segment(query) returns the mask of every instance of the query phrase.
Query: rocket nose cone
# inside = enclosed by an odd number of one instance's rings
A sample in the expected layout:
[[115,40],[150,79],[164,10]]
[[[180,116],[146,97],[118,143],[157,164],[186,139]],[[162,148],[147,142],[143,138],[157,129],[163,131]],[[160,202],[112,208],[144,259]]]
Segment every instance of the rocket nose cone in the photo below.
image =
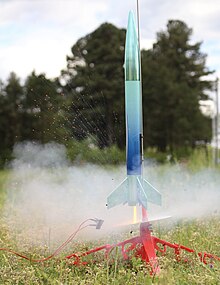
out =
[[136,27],[135,24],[134,15],[132,11],[130,11],[129,14],[128,18],[127,33],[127,39],[128,37],[132,38],[131,37],[135,39],[135,38],[137,39]]
[[132,11],[130,9],[128,19],[128,28],[129,26],[130,25],[131,25],[135,26],[134,21],[134,15]]
[[137,34],[136,27],[134,19],[134,15],[132,11],[129,12],[127,31],[126,34],[125,55],[125,79],[128,80],[138,80],[140,79],[139,60],[139,47]]

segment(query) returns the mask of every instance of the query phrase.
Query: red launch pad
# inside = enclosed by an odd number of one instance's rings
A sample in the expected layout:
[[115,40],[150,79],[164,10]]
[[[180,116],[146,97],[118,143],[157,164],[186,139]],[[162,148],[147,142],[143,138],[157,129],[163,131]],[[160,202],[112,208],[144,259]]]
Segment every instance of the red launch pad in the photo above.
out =
[[[155,275],[160,272],[159,261],[158,262],[157,252],[164,256],[167,252],[167,248],[173,250],[174,255],[177,261],[181,261],[186,262],[190,261],[190,257],[186,258],[186,253],[190,253],[198,256],[199,260],[211,268],[213,268],[215,261],[220,261],[220,257],[206,252],[196,252],[195,250],[179,244],[169,242],[156,237],[152,235],[152,227],[149,221],[146,221],[147,217],[147,213],[142,209],[142,216],[145,221],[140,224],[140,235],[115,244],[108,244],[89,250],[85,252],[78,253],[74,253],[65,257],[67,259],[73,259],[72,265],[87,265],[89,262],[84,259],[85,257],[98,252],[104,251],[105,258],[108,258],[114,261],[113,251],[115,248],[119,248],[121,253],[124,260],[128,260],[133,257],[140,258],[146,263],[146,266],[150,268],[150,274]],[[52,258],[58,255],[65,246],[73,240],[77,233],[85,228],[90,226],[94,226],[99,230],[104,220],[94,219],[88,219],[81,223],[77,230],[57,249],[49,256],[44,258],[38,259],[33,259],[29,257],[14,251],[10,249],[4,248],[0,248],[0,251],[5,251],[16,255],[31,262],[40,263],[47,261]],[[93,222],[92,224],[88,224],[89,220]]]
[[177,261],[181,261],[188,262],[188,259],[181,254],[182,252],[196,254],[199,258],[201,262],[212,268],[214,261],[220,261],[220,257],[210,254],[206,252],[197,252],[192,249],[182,245],[165,241],[152,235],[152,228],[150,222],[144,222],[140,224],[140,235],[112,245],[108,244],[98,247],[82,253],[75,253],[65,257],[69,259],[74,259],[73,264],[76,265],[85,265],[89,262],[83,261],[83,258],[89,255],[100,251],[104,251],[105,257],[109,258],[111,253],[114,248],[120,248],[121,253],[124,260],[129,260],[133,256],[137,258],[141,258],[150,268],[151,275],[158,274],[160,271],[158,259],[156,253],[159,252],[164,256],[167,252],[167,248],[173,249],[175,257]]

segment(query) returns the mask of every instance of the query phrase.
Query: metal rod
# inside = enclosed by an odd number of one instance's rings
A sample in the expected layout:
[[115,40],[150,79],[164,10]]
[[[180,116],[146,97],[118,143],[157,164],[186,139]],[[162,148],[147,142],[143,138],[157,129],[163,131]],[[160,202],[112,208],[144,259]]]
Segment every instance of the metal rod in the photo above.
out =
[[[139,67],[140,75],[141,91],[141,103],[142,101],[142,70],[142,66],[141,55],[140,38],[140,15],[139,4],[139,0],[136,0],[136,4],[137,20],[138,36],[139,55]],[[142,121],[142,125],[141,130],[142,128],[141,141],[141,157],[143,163],[144,161],[144,153],[143,136],[143,120]],[[142,112],[141,117],[143,118],[143,107],[141,111]]]
[[[141,99],[142,97],[142,67],[141,54],[140,37],[140,15],[139,4],[139,0],[136,0],[137,17],[138,36],[139,53],[140,67],[140,74],[141,90]],[[142,205],[142,220],[143,222],[148,220],[147,212],[145,208]],[[143,141],[143,123],[142,126],[142,160],[144,164],[144,155],[143,148],[144,150]],[[142,112],[142,116],[143,118],[143,114]]]
[[141,59],[141,54],[140,39],[140,15],[139,4],[139,0],[137,0],[136,3],[137,7],[136,5],[137,9],[137,19],[138,35],[138,42],[140,54],[140,80],[142,84],[142,74]]
[[215,128],[216,144],[215,151],[216,149],[215,154],[215,164],[218,165],[219,160],[218,153],[219,153],[218,151],[219,145],[218,141],[219,137],[219,119],[218,121],[219,115],[219,110],[218,89],[218,78],[217,77],[215,83],[216,83],[215,87],[216,99],[216,113]]
[[139,0],[137,0],[137,21],[138,33],[139,47],[140,49],[140,19],[139,4]]
[[212,140],[213,144],[212,151],[213,165],[215,165],[216,161],[215,155],[216,156],[215,141],[215,133],[216,129],[215,125],[216,121],[215,113],[214,112],[212,119]]

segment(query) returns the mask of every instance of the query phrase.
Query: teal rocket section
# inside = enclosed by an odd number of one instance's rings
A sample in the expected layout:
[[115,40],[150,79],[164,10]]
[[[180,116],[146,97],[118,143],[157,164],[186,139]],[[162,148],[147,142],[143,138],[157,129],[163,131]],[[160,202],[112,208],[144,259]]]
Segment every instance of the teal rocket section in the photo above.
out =
[[142,120],[142,108],[141,95],[140,97],[141,92],[141,88],[140,81],[125,81],[125,92],[126,96],[125,101],[126,107],[126,127],[127,133],[126,131],[127,154],[126,152],[127,158],[127,175],[141,175],[141,168],[142,160],[141,156],[141,152]]
[[125,54],[125,81],[139,81],[140,79],[140,52],[139,48],[137,34],[134,19],[133,13],[131,12],[130,11],[129,15],[127,32],[126,33]]

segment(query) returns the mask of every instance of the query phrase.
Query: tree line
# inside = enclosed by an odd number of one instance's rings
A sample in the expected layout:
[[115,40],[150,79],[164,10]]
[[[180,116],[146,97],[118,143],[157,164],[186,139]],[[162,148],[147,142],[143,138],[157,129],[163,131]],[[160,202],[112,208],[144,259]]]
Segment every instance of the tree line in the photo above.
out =
[[[105,148],[116,144],[122,150],[125,146],[124,79],[123,65],[124,59],[125,29],[120,29],[109,23],[104,23],[93,32],[79,39],[71,48],[71,55],[67,57],[67,67],[61,71],[59,78],[48,79],[45,74],[37,74],[33,71],[22,85],[17,75],[13,71],[6,82],[0,82],[0,153],[2,162],[10,156],[13,146],[18,142],[30,140],[42,143],[53,141],[65,144],[72,140],[82,141],[90,137],[99,148]],[[208,99],[206,92],[212,89],[212,83],[204,78],[212,72],[206,67],[206,55],[201,52],[201,42],[191,43],[192,30],[184,22],[177,20],[169,20],[166,29],[157,33],[156,41],[151,49],[141,51],[142,63],[143,95],[144,127],[144,140],[145,148],[153,147],[163,152],[168,151],[172,153],[178,148],[187,147],[193,148],[198,141],[208,142],[211,138],[211,120],[203,115],[200,110],[200,100]]]

